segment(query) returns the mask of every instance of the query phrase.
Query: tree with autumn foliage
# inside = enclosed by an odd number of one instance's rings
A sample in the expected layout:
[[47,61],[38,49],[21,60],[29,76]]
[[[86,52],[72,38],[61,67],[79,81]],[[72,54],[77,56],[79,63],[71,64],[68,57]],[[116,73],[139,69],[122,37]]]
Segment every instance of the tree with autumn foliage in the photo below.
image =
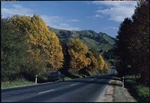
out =
[[77,39],[72,40],[69,44],[69,49],[68,49],[70,57],[71,57],[70,64],[70,68],[74,69],[75,71],[79,71],[79,70],[84,68],[89,65],[91,61],[90,58],[86,57],[86,55],[88,51],[88,47],[84,44],[83,43],[80,39],[77,38]]
[[12,24],[16,26],[17,30],[23,31],[21,35],[25,37],[25,42],[26,42],[28,46],[26,50],[28,54],[26,57],[27,59],[26,64],[24,68],[24,72],[28,72],[30,74],[34,76],[37,74],[39,74],[48,73],[52,71],[56,71],[62,67],[63,63],[63,59],[64,57],[62,52],[62,48],[60,44],[59,40],[55,33],[50,31],[49,30],[44,21],[37,15],[33,15],[33,17],[27,16],[20,16],[16,15],[9,19],[9,20]]
[[89,59],[90,57],[91,62],[87,67],[86,69],[92,71],[96,70],[97,68],[98,70],[98,61],[93,52],[92,51],[88,51],[87,56]]
[[110,67],[109,63],[106,61],[104,63],[103,72],[106,73],[107,73]]
[[106,63],[105,62],[104,57],[103,59],[102,55],[99,54],[96,50],[92,48],[92,49],[89,50],[87,54],[87,57],[90,58],[91,62],[86,68],[88,70],[93,71],[97,70],[101,72],[102,74],[102,72],[106,72],[108,69],[108,67]]
[[105,62],[102,56],[100,54],[98,57],[99,64],[99,68],[102,72],[104,67]]

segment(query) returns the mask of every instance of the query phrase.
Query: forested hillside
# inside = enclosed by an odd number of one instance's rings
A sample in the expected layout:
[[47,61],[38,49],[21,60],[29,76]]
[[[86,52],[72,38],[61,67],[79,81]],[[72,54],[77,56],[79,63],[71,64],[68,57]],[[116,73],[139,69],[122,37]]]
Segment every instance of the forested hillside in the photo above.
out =
[[105,33],[99,32],[101,33],[97,33],[91,30],[74,31],[66,30],[56,29],[51,27],[48,27],[51,31],[55,32],[59,39],[64,42],[68,44],[72,39],[79,38],[87,45],[90,50],[92,48],[96,49],[99,53],[104,54],[102,53],[107,52],[114,47],[115,41],[115,39],[109,36]]

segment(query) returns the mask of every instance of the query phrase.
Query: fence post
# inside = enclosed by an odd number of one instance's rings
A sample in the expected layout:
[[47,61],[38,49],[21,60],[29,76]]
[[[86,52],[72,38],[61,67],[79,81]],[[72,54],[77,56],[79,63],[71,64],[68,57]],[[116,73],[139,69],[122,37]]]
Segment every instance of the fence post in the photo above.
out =
[[37,76],[36,74],[35,80],[35,84],[37,84]]

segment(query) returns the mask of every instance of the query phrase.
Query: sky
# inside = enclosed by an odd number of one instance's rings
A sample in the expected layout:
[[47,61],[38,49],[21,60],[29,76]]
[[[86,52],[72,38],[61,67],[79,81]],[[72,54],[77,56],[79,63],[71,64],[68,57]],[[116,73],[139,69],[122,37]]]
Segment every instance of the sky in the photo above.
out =
[[74,30],[92,30],[98,33],[101,32],[106,33],[112,37],[116,37],[120,25],[126,17],[131,18],[134,12],[135,8],[136,5],[137,7],[137,2],[135,1],[16,1],[10,2],[6,1],[8,2],[1,2],[1,12],[2,18],[11,17],[14,15],[21,15],[32,16],[35,14],[39,15],[46,23],[47,25],[48,26],[59,29]]

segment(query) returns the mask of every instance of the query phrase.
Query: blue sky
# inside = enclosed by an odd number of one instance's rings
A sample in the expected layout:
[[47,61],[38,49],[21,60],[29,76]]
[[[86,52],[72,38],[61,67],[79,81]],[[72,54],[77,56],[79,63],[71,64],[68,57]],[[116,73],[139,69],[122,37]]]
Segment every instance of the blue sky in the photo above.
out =
[[137,2],[135,1],[17,1],[13,2],[3,2],[1,3],[1,7],[2,17],[10,17],[16,14],[20,15],[24,15],[33,16],[33,14],[37,14],[38,15],[45,21],[48,26],[53,27],[58,29],[75,30],[93,30],[98,33],[101,32],[107,33],[109,35],[113,37],[115,37],[119,28],[120,24],[124,19],[124,18],[128,17],[130,18],[134,12]]

